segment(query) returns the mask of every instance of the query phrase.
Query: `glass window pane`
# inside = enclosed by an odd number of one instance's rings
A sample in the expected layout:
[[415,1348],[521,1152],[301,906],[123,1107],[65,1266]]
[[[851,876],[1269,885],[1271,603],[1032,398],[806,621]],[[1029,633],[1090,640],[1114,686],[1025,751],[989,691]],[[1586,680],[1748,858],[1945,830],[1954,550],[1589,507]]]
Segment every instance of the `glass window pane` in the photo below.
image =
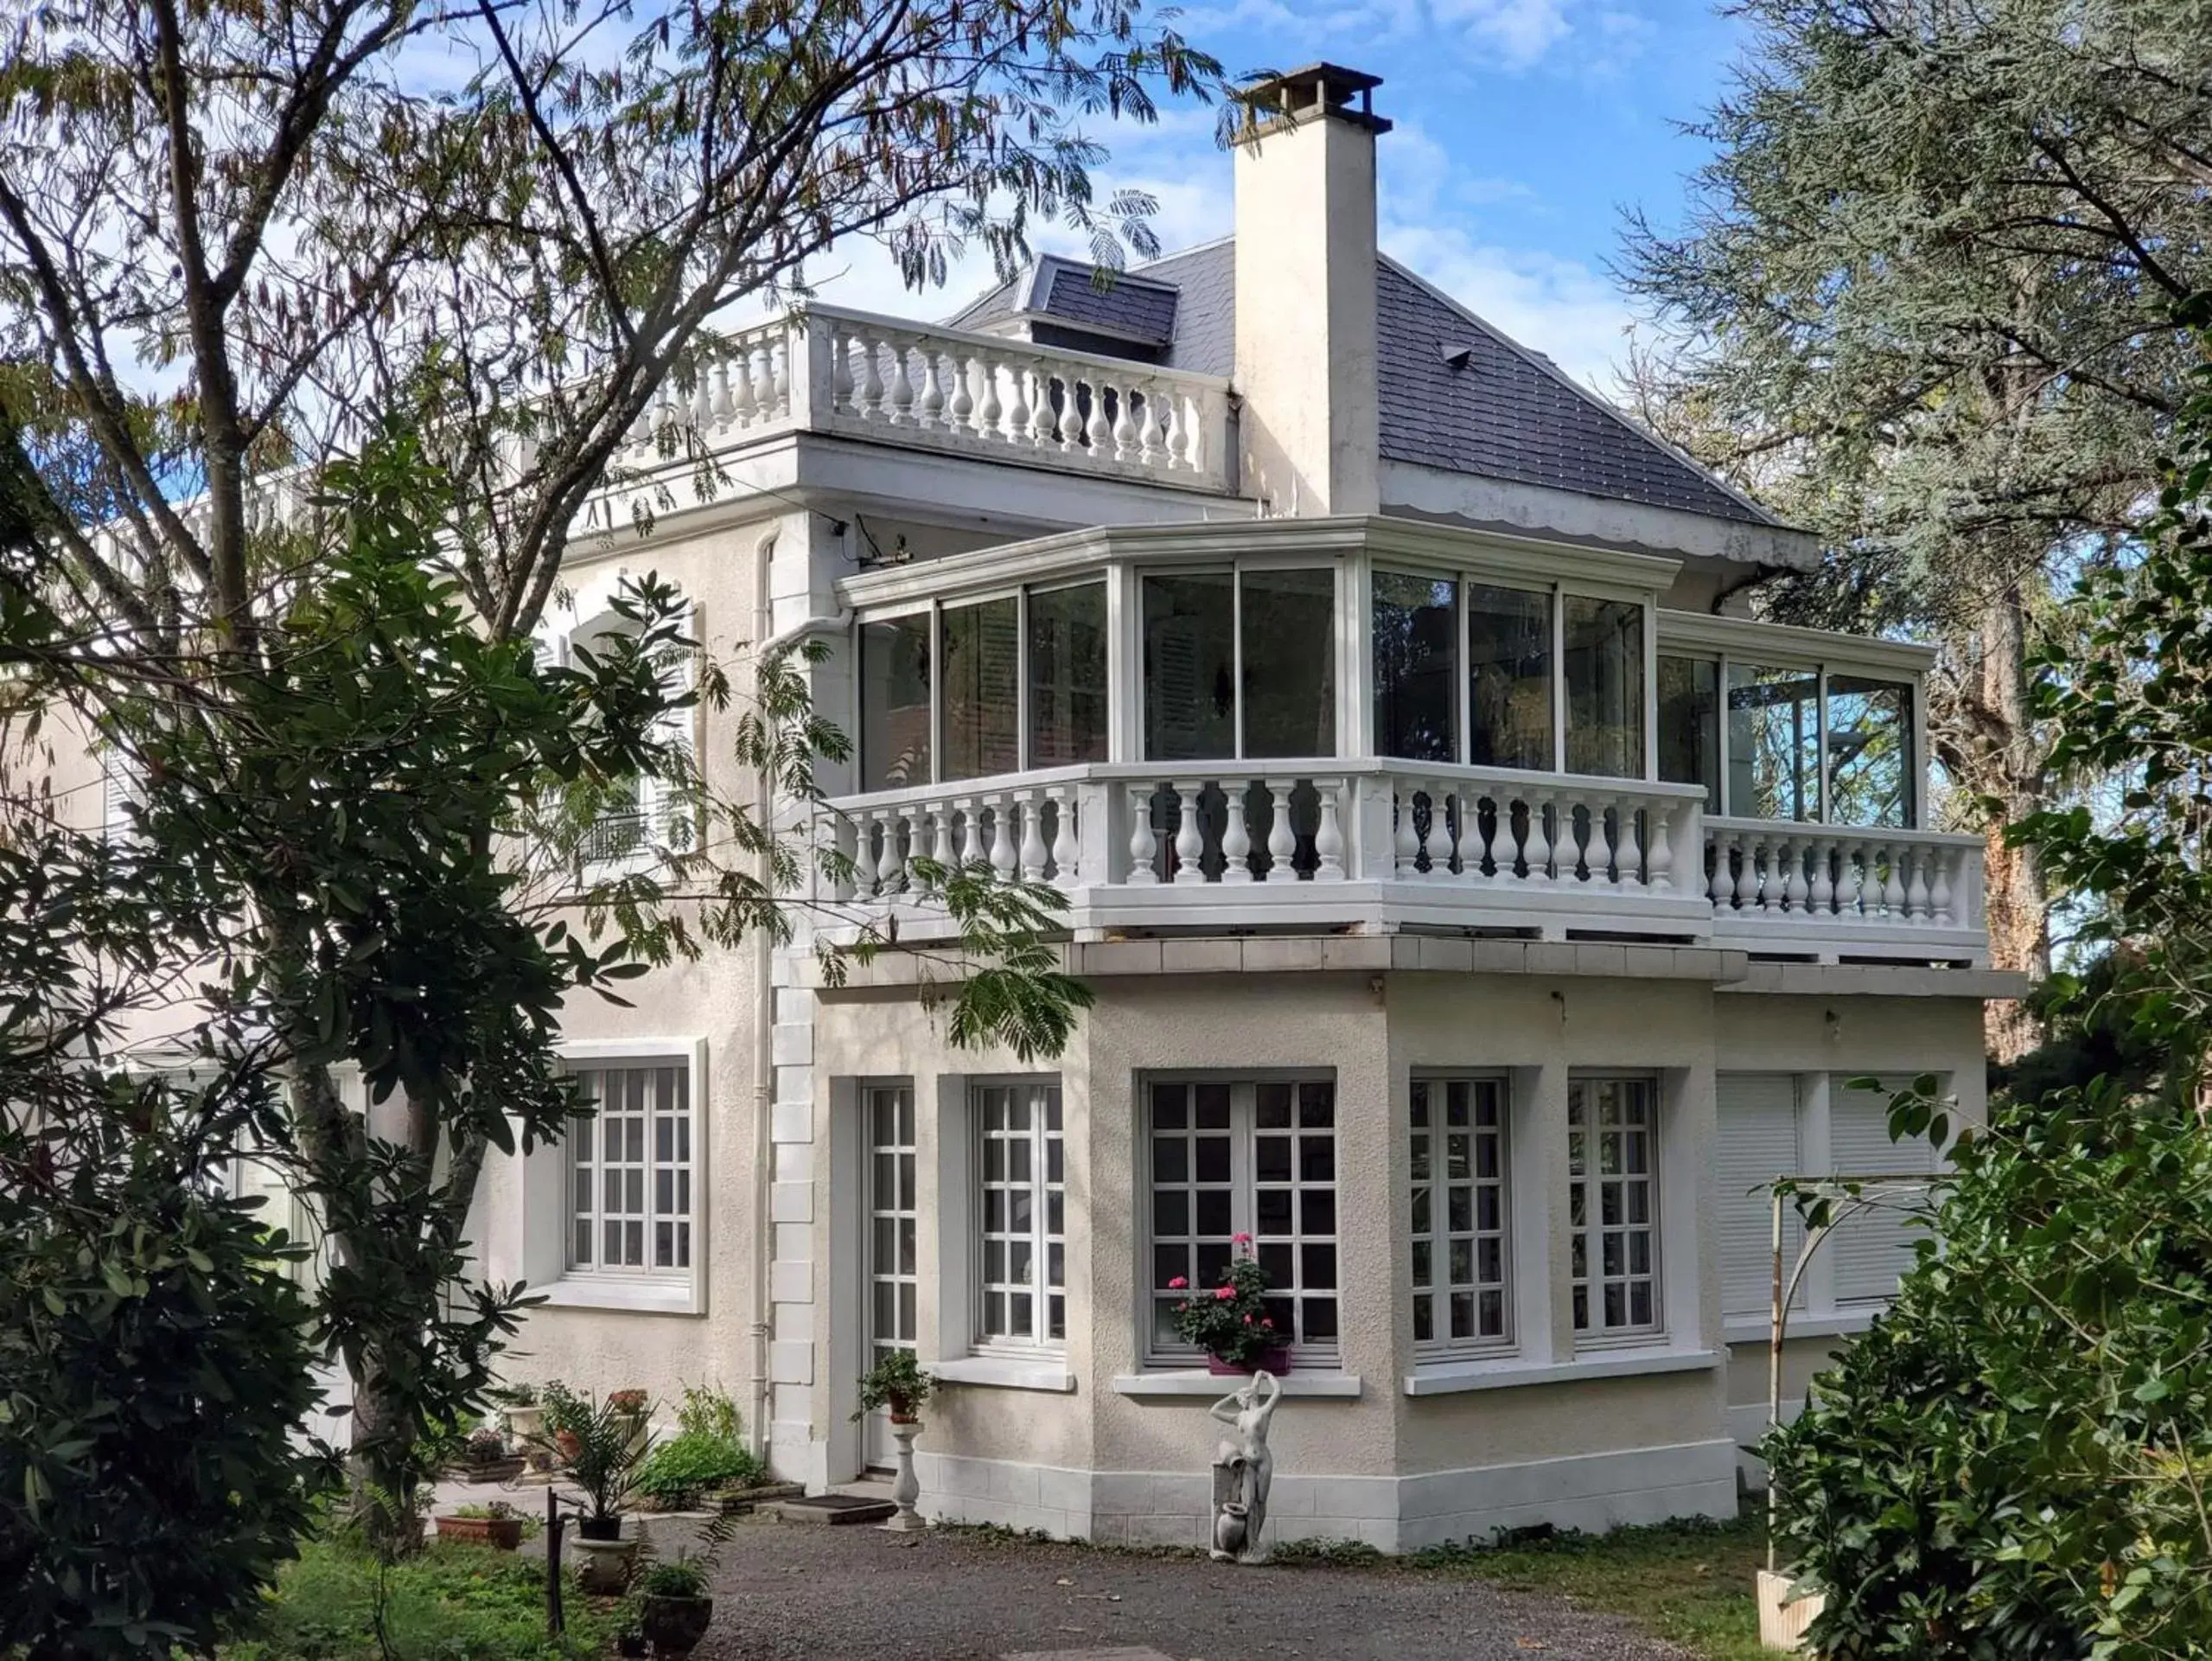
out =
[[1727,812],[1732,815],[1773,820],[1809,820],[1820,817],[1818,674],[1810,669],[1777,669],[1732,662],[1728,667],[1729,770]]
[[1107,759],[1107,689],[1106,597],[1103,582],[1033,593],[1029,597],[1030,767],[1046,767]]
[[1641,604],[1571,595],[1563,601],[1568,714],[1566,766],[1568,772],[1592,776],[1641,778],[1644,775],[1644,609]]
[[860,627],[861,755],[864,788],[871,791],[926,783],[931,780],[929,616],[925,612]]
[[1230,758],[1235,755],[1234,588],[1231,573],[1146,577],[1143,581],[1145,757],[1155,760]]
[[1721,812],[1718,750],[1718,664],[1712,661],[1662,655],[1658,659],[1657,680],[1659,778],[1663,781],[1701,784],[1705,788],[1707,812]]
[[1830,823],[1903,828],[1914,823],[1916,769],[1912,754],[1912,689],[1907,685],[1833,673],[1828,676],[1827,741],[1829,798],[1826,817]]
[[1548,770],[1553,767],[1552,644],[1548,595],[1470,584],[1467,587],[1469,704],[1469,761],[1475,764]]
[[1371,617],[1374,691],[1374,745],[1379,755],[1450,763],[1457,759],[1457,582],[1379,571],[1374,574]]
[[1017,599],[1011,596],[944,610],[940,621],[942,651],[942,779],[958,779],[992,776],[1018,770],[1019,621]]
[[1245,701],[1243,755],[1248,757],[1322,757],[1335,755],[1335,572],[1326,569],[1305,571],[1246,571],[1241,577],[1242,664]]

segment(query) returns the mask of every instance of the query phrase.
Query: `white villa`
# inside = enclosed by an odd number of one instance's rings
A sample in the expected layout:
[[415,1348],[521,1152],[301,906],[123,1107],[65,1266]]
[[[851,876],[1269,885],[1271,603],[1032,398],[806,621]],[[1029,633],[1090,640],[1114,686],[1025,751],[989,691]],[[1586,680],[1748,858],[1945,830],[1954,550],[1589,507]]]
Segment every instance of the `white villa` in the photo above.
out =
[[[604,1389],[718,1381],[778,1473],[826,1491],[888,1462],[883,1426],[853,1420],[857,1377],[883,1347],[909,1345],[941,1383],[918,1447],[925,1514],[1117,1543],[1203,1543],[1218,1379],[1165,1318],[1176,1276],[1208,1286],[1249,1233],[1292,1343],[1269,1523],[1277,1537],[1360,1538],[1392,1552],[1541,1520],[1585,1528],[1736,1511],[1765,1410],[1769,1182],[1781,1174],[1911,1170],[1936,1154],[1889,1144],[1885,1099],[1844,1088],[1857,1075],[1942,1075],[1969,1119],[1983,1104],[1982,1003],[2022,988],[1987,966],[1980,840],[1929,827],[1921,648],[1751,622],[1750,591],[1817,549],[1376,248],[1374,78],[1323,65],[1268,83],[1272,118],[1236,152],[1236,235],[1098,283],[1087,265],[1051,257],[940,327],[817,305],[751,330],[698,393],[658,411],[712,444],[730,483],[701,501],[676,462],[653,532],[579,541],[557,634],[589,638],[626,572],[677,581],[711,653],[813,635],[832,649],[810,673],[818,706],[857,740],[814,830],[854,856],[857,883],[812,894],[811,928],[896,918],[900,945],[832,987],[806,946],[724,952],[637,982],[634,1008],[577,1006],[566,1051],[603,1106],[590,1134],[487,1172],[475,1236],[488,1273],[543,1290],[511,1371]],[[952,1045],[944,1029],[944,909],[908,869],[918,854],[1054,882],[1068,898],[1064,961],[1097,995],[1066,1053],[1043,1064]],[[1786,1394],[1892,1292],[1906,1236],[1867,1220],[1819,1259],[1796,1314]],[[693,741],[717,788],[745,795],[720,715],[701,712]],[[606,838],[614,859],[664,832],[650,811]]]

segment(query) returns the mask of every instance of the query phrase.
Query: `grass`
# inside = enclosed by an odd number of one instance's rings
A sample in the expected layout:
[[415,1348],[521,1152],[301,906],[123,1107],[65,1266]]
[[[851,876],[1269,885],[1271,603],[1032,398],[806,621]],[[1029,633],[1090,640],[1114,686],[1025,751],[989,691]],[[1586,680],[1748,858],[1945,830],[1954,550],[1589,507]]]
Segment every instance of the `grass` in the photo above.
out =
[[222,1647],[222,1661],[594,1661],[609,1651],[614,1632],[611,1617],[592,1607],[571,1581],[563,1598],[568,1634],[561,1645],[550,1644],[545,1636],[542,1562],[473,1545],[432,1540],[419,1556],[391,1569],[385,1583],[384,1628],[389,1649],[378,1642],[375,1610],[379,1572],[373,1557],[354,1543],[328,1539],[311,1543],[284,1568],[253,1638]]
[[1654,1635],[1675,1641],[1705,1661],[1760,1661],[1766,1653],[1759,1646],[1754,1576],[1764,1561],[1763,1518],[1750,1516],[1725,1524],[1688,1520],[1589,1536],[1570,1533],[1514,1545],[1444,1547],[1423,1553],[1410,1561],[1418,1570],[1476,1575],[1514,1588],[1565,1596],[1578,1603],[1626,1616]]

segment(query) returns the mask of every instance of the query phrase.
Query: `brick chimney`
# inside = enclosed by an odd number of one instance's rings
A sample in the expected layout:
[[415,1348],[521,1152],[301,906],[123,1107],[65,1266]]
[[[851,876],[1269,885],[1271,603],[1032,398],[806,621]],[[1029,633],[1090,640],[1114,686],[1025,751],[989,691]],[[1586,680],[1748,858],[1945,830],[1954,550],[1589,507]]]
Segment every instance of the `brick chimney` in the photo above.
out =
[[1380,78],[1326,63],[1256,83],[1240,94],[1246,118],[1235,141],[1235,385],[1244,401],[1240,423],[1243,483],[1277,515],[1358,514],[1377,512],[1378,385],[1377,379],[1375,137],[1392,125],[1371,112],[1370,96]]

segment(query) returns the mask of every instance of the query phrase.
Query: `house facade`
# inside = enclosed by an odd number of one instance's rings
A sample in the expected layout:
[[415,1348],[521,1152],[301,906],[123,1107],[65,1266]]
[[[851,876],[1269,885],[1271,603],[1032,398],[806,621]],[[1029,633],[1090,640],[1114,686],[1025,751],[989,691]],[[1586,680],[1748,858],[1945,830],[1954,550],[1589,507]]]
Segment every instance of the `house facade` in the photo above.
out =
[[[888,1461],[883,1427],[855,1414],[857,1375],[886,1346],[911,1347],[941,1383],[918,1449],[926,1514],[1130,1543],[1203,1542],[1219,1379],[1176,1340],[1167,1312],[1181,1282],[1208,1286],[1248,1235],[1290,1345],[1270,1528],[1400,1550],[1539,1520],[1585,1528],[1735,1511],[1765,1404],[1769,1181],[1782,1174],[1920,1168],[1935,1153],[1889,1144],[1884,1102],[1846,1080],[1937,1073],[1971,1120],[1982,1107],[1982,1001],[2019,988],[1987,966],[1979,840],[1930,827],[1920,648],[1751,622],[1749,591],[1818,551],[1375,248],[1374,80],[1323,65],[1275,81],[1236,157],[1236,235],[1100,283],[1087,266],[1049,258],[942,327],[815,306],[748,332],[688,399],[671,393],[637,436],[634,466],[653,467],[660,425],[691,426],[725,475],[709,500],[672,461],[652,533],[580,536],[548,649],[603,629],[622,578],[652,569],[682,586],[705,648],[737,664],[769,642],[814,639],[813,699],[856,742],[820,805],[775,803],[793,833],[846,855],[792,896],[800,933],[654,971],[624,1007],[574,1007],[565,1051],[601,1111],[566,1147],[493,1164],[473,1229],[485,1272],[540,1290],[512,1371],[605,1389],[714,1381],[737,1398],[775,1470],[826,1490]],[[1054,884],[1068,898],[1062,960],[1096,994],[1064,1054],[1040,1061],[949,1040],[950,923],[916,858]],[[1801,1299],[1786,1394],[1894,1287],[1903,1236],[1868,1220],[1820,1259]],[[713,787],[744,797],[723,713],[703,712],[691,737]],[[898,942],[837,981],[813,947],[875,927]],[[607,859],[643,857],[666,827],[649,802],[606,838]]]

